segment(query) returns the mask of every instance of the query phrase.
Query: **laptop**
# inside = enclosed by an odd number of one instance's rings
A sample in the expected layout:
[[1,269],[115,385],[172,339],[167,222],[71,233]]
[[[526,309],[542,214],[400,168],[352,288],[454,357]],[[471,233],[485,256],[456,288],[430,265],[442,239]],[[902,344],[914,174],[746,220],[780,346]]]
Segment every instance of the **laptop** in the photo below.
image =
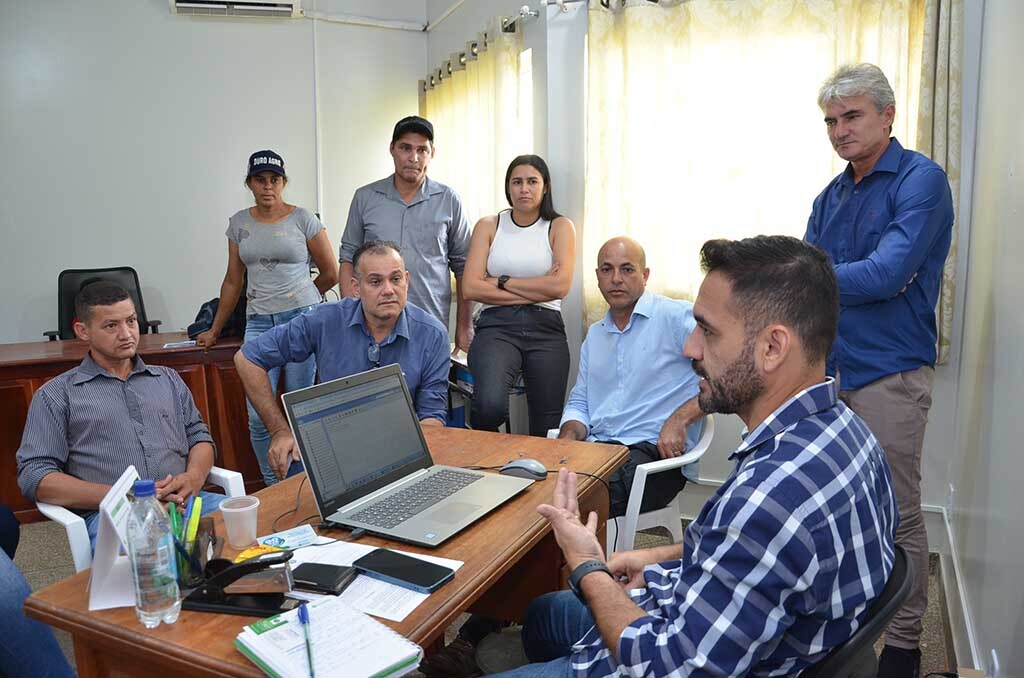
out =
[[410,394],[399,366],[394,364],[284,394],[282,398],[286,415],[297,443],[322,520],[427,547],[435,547],[530,486],[532,480],[434,464],[426,444]]

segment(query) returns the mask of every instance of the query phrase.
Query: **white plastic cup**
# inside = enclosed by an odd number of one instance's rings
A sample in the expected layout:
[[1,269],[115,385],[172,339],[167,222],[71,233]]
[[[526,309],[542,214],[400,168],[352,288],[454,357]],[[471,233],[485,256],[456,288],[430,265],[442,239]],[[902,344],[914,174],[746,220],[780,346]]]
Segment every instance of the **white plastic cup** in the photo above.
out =
[[221,502],[219,507],[222,513],[227,534],[227,540],[230,546],[239,549],[246,548],[256,543],[258,510],[260,502],[256,496],[245,496],[228,498]]

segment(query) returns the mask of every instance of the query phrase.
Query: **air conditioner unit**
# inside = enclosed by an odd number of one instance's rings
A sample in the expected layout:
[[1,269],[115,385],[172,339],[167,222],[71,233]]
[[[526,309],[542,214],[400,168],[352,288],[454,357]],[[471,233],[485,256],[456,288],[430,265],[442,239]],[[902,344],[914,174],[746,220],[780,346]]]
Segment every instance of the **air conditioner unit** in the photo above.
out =
[[297,18],[301,16],[300,0],[169,0],[171,13],[196,16],[226,17]]

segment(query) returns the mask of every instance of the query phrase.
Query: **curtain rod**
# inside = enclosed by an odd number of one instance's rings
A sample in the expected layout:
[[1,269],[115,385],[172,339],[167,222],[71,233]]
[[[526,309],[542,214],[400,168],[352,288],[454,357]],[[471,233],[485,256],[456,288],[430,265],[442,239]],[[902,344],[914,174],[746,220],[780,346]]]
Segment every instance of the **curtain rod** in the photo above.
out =
[[306,18],[351,25],[417,32],[423,32],[427,29],[426,25],[413,22],[396,20],[386,20],[347,14],[334,14],[304,9],[303,14]]

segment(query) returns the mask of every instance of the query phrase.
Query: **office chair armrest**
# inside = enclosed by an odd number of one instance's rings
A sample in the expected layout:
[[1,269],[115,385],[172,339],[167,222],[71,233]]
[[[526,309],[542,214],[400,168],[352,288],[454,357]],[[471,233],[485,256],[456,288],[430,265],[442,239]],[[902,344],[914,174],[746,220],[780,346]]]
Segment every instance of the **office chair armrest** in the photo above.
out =
[[211,468],[206,480],[224,489],[225,494],[229,497],[245,496],[246,493],[242,474],[238,472],[215,466]]
[[146,324],[148,329],[148,333],[154,334],[158,334],[158,327],[162,324],[162,320],[148,320]]
[[91,568],[92,550],[85,521],[82,517],[63,507],[42,502],[36,502],[37,508],[43,515],[64,527],[70,546],[76,572]]
[[50,331],[45,331],[42,336],[48,337],[49,341],[56,341],[59,337],[59,330],[54,330]]

